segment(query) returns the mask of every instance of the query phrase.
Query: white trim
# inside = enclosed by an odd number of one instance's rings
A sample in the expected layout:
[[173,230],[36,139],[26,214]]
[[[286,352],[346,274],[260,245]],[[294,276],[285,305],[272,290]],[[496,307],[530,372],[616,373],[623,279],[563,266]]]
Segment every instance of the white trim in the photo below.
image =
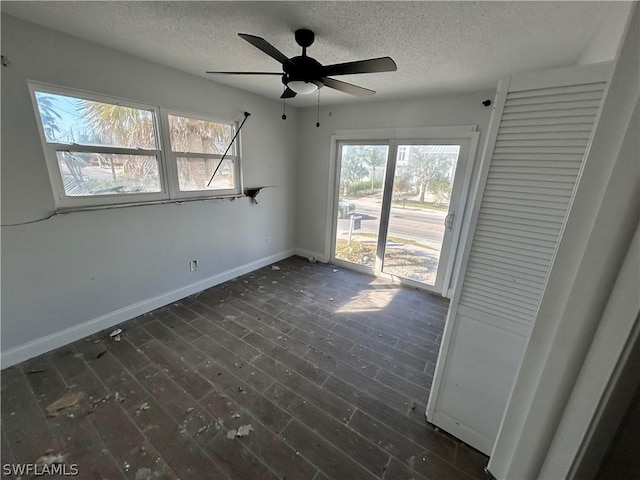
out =
[[459,277],[462,260],[462,254],[465,250],[467,243],[470,242],[470,223],[471,223],[468,206],[473,207],[476,201],[475,191],[472,195],[471,188],[471,182],[478,149],[480,133],[476,131],[470,138],[469,150],[466,168],[462,178],[461,192],[461,197],[458,201],[458,212],[456,212],[454,229],[455,233],[454,238],[455,246],[452,242],[452,250],[454,253],[451,268],[447,270],[448,275],[443,282],[444,289],[443,295],[451,299],[456,291]]
[[208,288],[215,286],[273,263],[288,258],[294,254],[294,249],[290,249],[240,266],[217,274],[205,279],[119,309],[101,316],[63,330],[9,349],[1,353],[0,362],[1,368],[6,368],[83,338],[94,333],[121,323]]
[[[637,294],[640,289],[640,225],[636,231],[603,314],[595,336],[588,353],[541,470],[542,478],[561,475],[565,478],[585,478],[577,472],[584,462],[595,471],[604,454],[607,443],[602,437],[597,439],[600,444],[599,452],[588,451],[597,434],[603,435],[602,429],[608,431],[610,441],[618,424],[606,415],[606,410],[616,395],[616,389],[621,389],[628,402],[637,387],[628,384],[638,381],[637,372],[627,373],[626,383],[622,384],[623,372],[640,337],[640,301]],[[620,407],[617,411],[621,417],[625,409]],[[606,428],[602,428],[602,421],[606,422]]]
[[452,126],[430,127],[387,128],[367,129],[352,129],[336,130],[332,132],[332,140],[349,140],[353,141],[383,139],[401,139],[450,138],[470,138],[472,133],[477,131],[477,125],[471,125],[467,126]]

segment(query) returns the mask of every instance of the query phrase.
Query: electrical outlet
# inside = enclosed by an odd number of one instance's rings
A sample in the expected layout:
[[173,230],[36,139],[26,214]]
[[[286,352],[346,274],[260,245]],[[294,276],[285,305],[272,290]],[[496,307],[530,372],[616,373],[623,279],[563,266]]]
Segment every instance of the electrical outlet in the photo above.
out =
[[198,260],[191,260],[190,263],[190,271],[193,272],[198,270]]

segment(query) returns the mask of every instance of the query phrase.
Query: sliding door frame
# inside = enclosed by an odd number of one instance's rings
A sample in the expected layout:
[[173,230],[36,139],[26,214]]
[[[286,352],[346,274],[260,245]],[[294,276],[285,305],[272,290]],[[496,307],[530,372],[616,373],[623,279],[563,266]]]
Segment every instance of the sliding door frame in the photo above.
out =
[[[383,129],[335,130],[331,137],[330,160],[325,245],[325,256],[331,263],[364,273],[390,279],[395,282],[430,291],[448,297],[452,296],[459,274],[457,270],[460,264],[457,253],[463,250],[468,235],[467,208],[471,179],[479,137],[479,133],[476,126],[454,126],[450,127],[438,127]],[[454,217],[453,234],[451,238],[450,255],[445,260],[448,264],[442,266],[446,269],[441,281],[433,287],[422,283],[382,272],[382,263],[385,244],[379,240],[384,237],[386,242],[391,204],[392,189],[387,186],[394,179],[398,144],[427,142],[431,140],[435,143],[458,142],[465,145],[461,150],[456,169],[456,176],[460,172],[459,185],[453,184],[457,194],[458,210]],[[385,176],[376,261],[374,268],[340,260],[335,258],[335,251],[337,220],[336,221],[341,161],[338,157],[343,144],[380,144],[389,145]]]

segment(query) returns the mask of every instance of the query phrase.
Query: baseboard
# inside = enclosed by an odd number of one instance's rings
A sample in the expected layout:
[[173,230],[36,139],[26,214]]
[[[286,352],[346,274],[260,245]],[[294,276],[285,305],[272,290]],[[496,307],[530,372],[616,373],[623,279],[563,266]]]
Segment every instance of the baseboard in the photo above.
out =
[[122,308],[101,316],[47,336],[39,338],[2,352],[0,358],[0,364],[3,369],[40,355],[136,317],[206,289],[225,282],[296,254],[293,248],[232,269],[188,285]]
[[296,248],[295,251],[295,255],[296,255],[309,259],[313,258],[317,261],[323,263],[328,263],[329,259],[323,254],[318,253],[303,249]]

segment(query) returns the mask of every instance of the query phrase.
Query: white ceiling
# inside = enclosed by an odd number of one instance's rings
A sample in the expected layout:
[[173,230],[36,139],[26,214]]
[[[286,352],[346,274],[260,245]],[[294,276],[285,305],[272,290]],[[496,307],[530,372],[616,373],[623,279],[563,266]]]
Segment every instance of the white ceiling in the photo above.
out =
[[[495,88],[498,79],[507,74],[573,64],[609,15],[625,15],[628,11],[622,2],[383,2],[358,1],[342,2],[221,2],[217,1],[127,2],[1,2],[1,12],[222,83],[228,84],[274,99],[278,99],[283,90],[279,77],[206,76],[205,70],[234,70],[281,71],[278,63],[236,35],[240,32],[263,37],[289,57],[301,54],[292,34],[297,28],[308,28],[316,32],[316,41],[307,53],[325,65],[390,55],[398,65],[398,72],[342,76],[337,78],[378,91],[372,100],[393,99],[471,91]],[[325,88],[321,92],[322,104],[368,101]],[[294,106],[314,105],[318,97],[311,95],[290,100]]]

